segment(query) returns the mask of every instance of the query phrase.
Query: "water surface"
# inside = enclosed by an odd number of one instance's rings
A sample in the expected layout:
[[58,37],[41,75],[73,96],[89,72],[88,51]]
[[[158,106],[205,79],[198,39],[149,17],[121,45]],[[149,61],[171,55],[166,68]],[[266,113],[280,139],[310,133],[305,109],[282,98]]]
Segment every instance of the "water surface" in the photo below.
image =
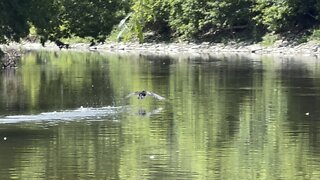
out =
[[[196,56],[183,54],[169,55],[160,55],[124,53],[86,53],[62,51],[52,52],[28,52],[20,61],[16,70],[1,70],[0,78],[0,179],[320,179],[320,173],[320,79],[320,61],[313,57],[285,57],[230,55],[217,54]],[[167,98],[164,102],[149,98],[141,101],[136,98],[124,98],[131,92],[144,89],[155,92]]]

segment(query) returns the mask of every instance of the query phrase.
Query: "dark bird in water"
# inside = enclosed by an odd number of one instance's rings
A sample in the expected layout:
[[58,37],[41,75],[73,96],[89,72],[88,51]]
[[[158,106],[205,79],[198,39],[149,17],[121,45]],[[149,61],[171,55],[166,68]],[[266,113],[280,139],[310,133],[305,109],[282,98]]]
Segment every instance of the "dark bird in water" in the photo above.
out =
[[155,93],[143,90],[144,91],[139,91],[131,93],[125,97],[128,98],[134,95],[138,96],[138,99],[143,99],[147,96],[150,96],[156,98],[158,100],[165,100],[165,98]]

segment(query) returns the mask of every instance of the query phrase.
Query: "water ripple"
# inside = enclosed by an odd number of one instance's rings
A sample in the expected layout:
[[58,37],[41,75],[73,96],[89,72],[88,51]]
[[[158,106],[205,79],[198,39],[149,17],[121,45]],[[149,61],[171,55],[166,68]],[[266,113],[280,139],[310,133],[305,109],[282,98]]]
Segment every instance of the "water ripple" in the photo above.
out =
[[109,106],[105,107],[96,108],[88,107],[82,107],[81,105],[81,107],[74,110],[66,110],[60,111],[46,112],[38,114],[32,115],[15,115],[7,116],[0,118],[0,123],[4,124],[5,123],[15,123],[29,121],[44,121],[63,120],[71,120],[92,119],[99,119],[103,117],[114,116],[120,112],[123,108],[122,106],[116,107]]

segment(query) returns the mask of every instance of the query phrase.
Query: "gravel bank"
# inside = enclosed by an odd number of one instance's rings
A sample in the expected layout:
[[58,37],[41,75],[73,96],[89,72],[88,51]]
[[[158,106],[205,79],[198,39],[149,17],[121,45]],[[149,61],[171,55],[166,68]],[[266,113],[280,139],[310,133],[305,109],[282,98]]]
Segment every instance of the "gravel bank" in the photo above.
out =
[[[168,53],[243,53],[262,54],[260,55],[269,54],[298,55],[320,55],[320,43],[315,42],[311,42],[294,45],[290,44],[285,41],[277,41],[274,45],[269,47],[265,47],[259,44],[249,44],[249,45],[242,43],[231,43],[226,45],[221,43],[210,43],[204,42],[200,44],[188,43],[171,43],[167,44],[163,43],[155,44],[157,43],[146,43],[142,44],[134,43],[112,43],[99,44],[95,46],[89,47],[89,44],[81,43],[71,44],[69,50],[84,51],[124,51],[145,52],[143,51],[161,53],[161,52]],[[46,47],[42,47],[40,43],[11,43],[8,47],[18,48],[22,48],[28,50],[60,50],[55,44],[51,43],[47,43]]]

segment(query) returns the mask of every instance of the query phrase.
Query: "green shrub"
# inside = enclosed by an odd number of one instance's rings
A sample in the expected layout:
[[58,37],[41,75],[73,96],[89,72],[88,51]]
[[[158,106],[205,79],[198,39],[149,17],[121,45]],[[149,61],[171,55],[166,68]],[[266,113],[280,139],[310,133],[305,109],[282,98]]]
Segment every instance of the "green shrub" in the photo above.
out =
[[277,35],[268,33],[269,34],[267,34],[262,37],[262,40],[261,45],[263,46],[267,46],[265,47],[271,46],[278,40],[278,36]]
[[60,39],[64,42],[73,43],[89,43],[91,39],[90,37],[86,37],[84,38],[77,36],[72,35],[70,38],[64,38]]
[[313,32],[310,37],[309,40],[320,41],[320,29],[314,29]]

